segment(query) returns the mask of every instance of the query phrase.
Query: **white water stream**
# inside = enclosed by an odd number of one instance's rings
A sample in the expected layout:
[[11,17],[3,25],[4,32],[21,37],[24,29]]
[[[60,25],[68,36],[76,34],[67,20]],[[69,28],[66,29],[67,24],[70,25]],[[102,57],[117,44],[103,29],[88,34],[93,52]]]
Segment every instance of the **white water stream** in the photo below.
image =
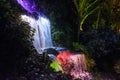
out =
[[29,24],[29,26],[32,26],[30,27],[35,29],[34,38],[33,42],[34,46],[38,53],[41,53],[41,51],[47,48],[49,48],[53,46],[51,37],[51,33],[50,22],[47,18],[40,16],[39,15],[37,21],[35,18],[25,15],[21,15],[22,22],[23,21],[30,23]]

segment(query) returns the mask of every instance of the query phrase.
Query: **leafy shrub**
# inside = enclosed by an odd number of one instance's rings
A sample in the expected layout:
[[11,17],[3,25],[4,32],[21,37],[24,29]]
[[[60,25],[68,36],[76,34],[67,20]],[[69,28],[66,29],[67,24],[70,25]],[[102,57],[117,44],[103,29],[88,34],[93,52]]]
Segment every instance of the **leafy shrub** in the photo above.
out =
[[58,63],[56,59],[55,61],[53,61],[50,65],[51,69],[52,68],[57,72],[62,71],[62,69],[60,65]]
[[117,54],[115,50],[120,47],[119,42],[119,36],[115,31],[110,29],[111,28],[104,28],[106,29],[102,29],[94,30],[84,31],[80,33],[80,43],[85,44],[83,45],[87,46],[87,49],[90,55],[95,61],[98,67],[102,69],[104,68],[109,69],[111,69],[112,65],[113,65],[114,61],[113,61]]
[[110,53],[115,49],[118,47],[119,38],[118,34],[114,31],[108,28],[104,29],[98,30],[93,30],[85,32],[81,32],[80,38],[80,42],[86,46],[87,46],[89,52],[93,58],[98,58],[106,55],[110,55],[108,54]]
[[5,72],[10,72],[14,73],[15,72],[17,73],[21,71],[21,67],[22,68],[24,63],[27,58],[34,50],[33,51],[32,38],[31,31],[30,27],[26,24],[21,22],[21,20],[19,18],[20,12],[18,8],[13,5],[15,5],[14,1],[2,0],[0,2],[0,10],[1,8],[0,17],[0,38],[1,36],[0,43],[0,49],[1,47],[0,54],[0,72],[3,73],[1,72],[7,73]]
[[53,29],[52,34],[53,39],[55,47],[56,46],[64,46],[69,47],[70,46],[70,42],[71,40],[69,34],[70,32],[68,28],[68,30],[64,30],[56,29],[57,28]]
[[62,41],[64,34],[64,32],[57,30],[55,31],[54,31],[52,35],[53,35],[53,40],[55,41],[56,45],[61,45],[62,43],[61,39]]

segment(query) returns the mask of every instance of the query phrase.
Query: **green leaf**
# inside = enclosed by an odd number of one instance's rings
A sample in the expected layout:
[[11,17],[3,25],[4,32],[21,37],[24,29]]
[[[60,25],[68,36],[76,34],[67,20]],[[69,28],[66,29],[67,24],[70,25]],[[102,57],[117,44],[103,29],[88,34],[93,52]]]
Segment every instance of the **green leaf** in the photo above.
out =
[[56,60],[54,61],[50,64],[51,69],[52,68],[57,72],[62,71],[62,67],[60,66]]
[[100,7],[96,7],[96,8],[92,10],[87,14],[84,16],[80,23],[80,30],[82,31],[83,30],[82,27],[83,24],[89,15],[90,15],[98,9]]

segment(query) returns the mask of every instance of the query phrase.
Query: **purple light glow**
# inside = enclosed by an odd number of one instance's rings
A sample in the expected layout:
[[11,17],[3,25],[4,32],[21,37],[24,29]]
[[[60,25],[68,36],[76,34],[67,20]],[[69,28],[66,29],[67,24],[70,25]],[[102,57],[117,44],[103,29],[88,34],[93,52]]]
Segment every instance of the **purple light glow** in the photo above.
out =
[[33,14],[33,13],[37,13],[38,15],[39,11],[38,11],[36,6],[34,0],[17,0],[18,3],[26,10],[30,13]]

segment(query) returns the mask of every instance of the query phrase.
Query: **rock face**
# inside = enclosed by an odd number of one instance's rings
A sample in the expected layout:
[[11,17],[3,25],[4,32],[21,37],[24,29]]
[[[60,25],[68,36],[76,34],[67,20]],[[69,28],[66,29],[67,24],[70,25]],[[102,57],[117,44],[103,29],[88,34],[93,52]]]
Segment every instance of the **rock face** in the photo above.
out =
[[59,52],[53,48],[49,48],[45,49],[42,51],[48,54],[50,54],[57,55]]
[[68,50],[67,48],[63,47],[54,47],[54,49],[60,53],[60,52]]
[[56,55],[60,52],[57,51],[53,48],[46,48],[48,49],[44,49],[43,52],[44,53],[48,54],[48,55],[50,59],[50,60],[54,61],[56,59]]
[[55,60],[57,55],[62,52],[64,51],[68,51],[68,49],[67,48],[59,47],[53,47],[51,48],[47,48],[42,50],[42,54],[43,53],[49,54],[47,55],[49,56],[51,60]]

